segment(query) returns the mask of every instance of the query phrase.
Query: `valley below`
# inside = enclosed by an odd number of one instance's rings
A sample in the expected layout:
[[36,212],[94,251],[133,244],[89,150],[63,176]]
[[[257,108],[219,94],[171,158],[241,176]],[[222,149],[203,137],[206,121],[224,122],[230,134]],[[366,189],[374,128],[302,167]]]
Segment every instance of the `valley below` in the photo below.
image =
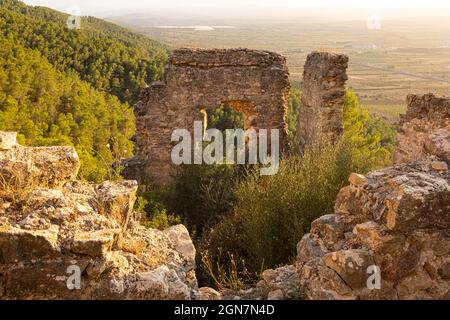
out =
[[362,104],[375,114],[383,117],[392,122],[397,122],[399,114],[406,110],[406,97],[408,93],[417,94],[427,92],[450,96],[450,26],[444,18],[406,18],[380,21],[380,29],[373,28],[365,19],[348,21],[334,21],[303,19],[287,19],[283,21],[276,19],[259,20],[225,19],[217,21],[201,19],[187,21],[193,26],[186,26],[186,21],[172,19],[169,26],[163,23],[167,20],[155,19],[150,15],[141,14],[112,18],[113,21],[133,29],[138,32],[173,47],[230,48],[240,47],[278,52],[286,57],[293,86],[299,86],[307,54],[314,50],[344,53],[350,57],[348,87],[357,93]]

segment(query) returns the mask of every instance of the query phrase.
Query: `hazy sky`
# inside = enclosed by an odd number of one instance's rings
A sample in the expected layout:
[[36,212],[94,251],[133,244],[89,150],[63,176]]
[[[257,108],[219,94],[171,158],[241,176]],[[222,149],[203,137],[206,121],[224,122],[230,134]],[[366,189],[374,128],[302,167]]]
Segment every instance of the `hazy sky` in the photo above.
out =
[[78,7],[83,15],[104,14],[114,14],[119,15],[123,13],[138,12],[141,10],[148,10],[166,8],[179,8],[181,12],[185,8],[191,8],[200,7],[213,9],[219,7],[224,7],[233,10],[247,9],[250,7],[264,9],[270,8],[275,10],[278,8],[281,10],[290,7],[300,8],[303,7],[352,8],[390,10],[390,8],[404,8],[410,10],[413,8],[417,11],[423,12],[430,9],[443,8],[450,9],[450,0],[24,0],[26,4],[47,6],[61,11],[65,11],[74,6]]

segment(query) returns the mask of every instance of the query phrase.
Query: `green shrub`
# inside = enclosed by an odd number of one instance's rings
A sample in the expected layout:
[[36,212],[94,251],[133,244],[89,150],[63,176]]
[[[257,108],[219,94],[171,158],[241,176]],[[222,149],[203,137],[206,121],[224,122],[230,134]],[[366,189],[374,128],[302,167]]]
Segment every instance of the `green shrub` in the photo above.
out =
[[193,231],[197,231],[200,235],[205,227],[211,226],[216,222],[218,218],[230,211],[234,200],[234,194],[232,191],[235,187],[237,179],[239,175],[239,170],[236,166],[226,165],[184,165],[179,168],[175,181],[168,194],[166,201],[167,206],[170,212],[174,212],[186,219],[189,227]]
[[147,191],[145,186],[141,186],[140,191],[139,189],[137,200],[135,206],[135,210],[139,212],[143,215],[142,220],[142,224],[149,228],[163,230],[175,225],[182,223],[182,221],[180,217],[174,214],[168,214],[164,204],[165,199],[167,192],[167,190],[163,188],[151,191]]
[[182,223],[182,222],[180,217],[173,214],[168,214],[166,210],[163,210],[159,211],[157,210],[152,213],[149,218],[144,224],[147,228],[162,230],[164,230],[172,226],[177,225]]
[[393,125],[375,116],[369,114],[368,109],[359,105],[358,99],[354,92],[347,90],[344,108],[344,130],[343,139],[351,144],[353,149],[352,159],[355,164],[355,170],[361,173],[365,173],[374,169],[388,166],[392,163],[391,159],[396,143],[396,129]]
[[300,103],[301,91],[297,88],[291,88],[288,103],[288,107],[286,120],[287,124],[288,132],[288,139],[291,146],[294,146],[298,122],[298,118]]

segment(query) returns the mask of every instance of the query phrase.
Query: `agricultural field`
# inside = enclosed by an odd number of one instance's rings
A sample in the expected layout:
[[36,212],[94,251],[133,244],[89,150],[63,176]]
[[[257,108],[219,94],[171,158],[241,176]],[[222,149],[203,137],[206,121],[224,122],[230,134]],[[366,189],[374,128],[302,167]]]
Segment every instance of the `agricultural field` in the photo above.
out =
[[[193,24],[197,21],[189,21],[193,26],[181,26],[173,23],[169,26],[147,22],[154,20],[123,17],[114,20],[173,47],[191,47],[218,48],[245,47],[279,52],[287,57],[291,77],[295,86],[301,80],[305,58],[310,51],[321,50],[345,53],[350,57],[348,86],[358,94],[362,103],[374,113],[382,116],[393,122],[397,120],[399,114],[405,110],[405,101],[408,93],[426,93],[431,92],[444,95],[450,95],[450,25],[447,20],[440,18],[433,19],[427,18],[416,19],[408,18],[381,21],[380,29],[369,28],[365,20],[355,21],[319,22],[300,19],[296,21],[262,21],[222,20],[218,26],[211,25],[203,26]],[[206,20],[199,23],[208,23]]]

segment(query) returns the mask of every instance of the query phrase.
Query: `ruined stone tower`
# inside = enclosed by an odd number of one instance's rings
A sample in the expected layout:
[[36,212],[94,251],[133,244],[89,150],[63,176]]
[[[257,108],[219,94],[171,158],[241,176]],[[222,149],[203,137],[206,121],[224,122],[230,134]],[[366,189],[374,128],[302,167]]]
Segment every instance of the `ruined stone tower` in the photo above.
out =
[[286,146],[286,124],[285,119],[290,85],[285,58],[275,53],[242,49],[217,50],[181,49],[173,52],[166,66],[163,82],[152,84],[144,93],[141,101],[135,109],[137,129],[137,156],[125,163],[124,176],[156,185],[163,185],[169,182],[175,167],[171,161],[171,150],[176,143],[171,142],[171,135],[174,129],[186,129],[193,132],[194,121],[204,119],[201,110],[210,111],[225,103],[244,115],[244,129],[280,129],[280,150]]
[[314,144],[323,136],[327,137],[333,140],[339,137],[343,130],[343,109],[345,94],[345,83],[347,79],[346,70],[348,66],[348,57],[344,55],[325,52],[312,52],[307,58],[304,68],[300,109],[297,132],[298,150],[301,155],[305,148]]

